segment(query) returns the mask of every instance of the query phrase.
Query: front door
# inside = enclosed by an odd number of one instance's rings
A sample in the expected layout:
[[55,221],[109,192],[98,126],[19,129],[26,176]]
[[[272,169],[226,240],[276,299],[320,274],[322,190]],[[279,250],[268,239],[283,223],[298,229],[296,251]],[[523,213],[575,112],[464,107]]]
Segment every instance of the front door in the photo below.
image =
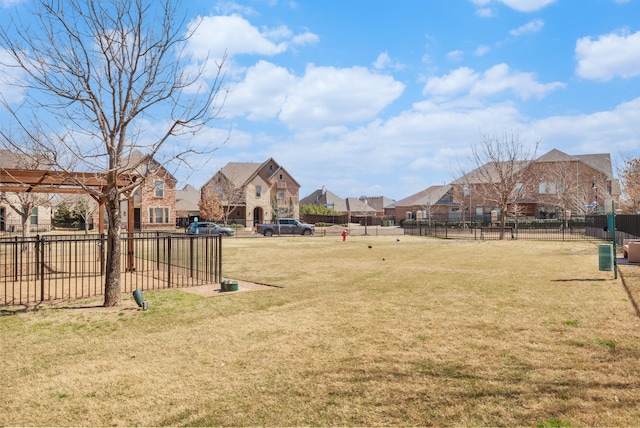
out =
[[141,228],[141,209],[139,208],[134,208],[134,230],[140,230]]
[[262,210],[260,207],[256,207],[253,211],[253,225],[255,228],[255,225],[262,223]]

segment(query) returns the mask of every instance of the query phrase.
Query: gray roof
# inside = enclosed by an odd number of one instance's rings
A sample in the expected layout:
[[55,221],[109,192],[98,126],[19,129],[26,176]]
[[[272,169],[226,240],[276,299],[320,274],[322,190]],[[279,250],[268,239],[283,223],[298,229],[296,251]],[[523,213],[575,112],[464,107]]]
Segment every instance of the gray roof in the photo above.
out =
[[458,205],[453,203],[451,193],[452,189],[452,185],[436,185],[425,189],[415,194],[396,202],[396,207],[403,206],[417,206],[440,205]]
[[577,155],[569,155],[557,149],[553,149],[536,159],[536,162],[581,162],[604,173],[609,179],[613,179],[613,172],[611,159],[609,153]]
[[200,191],[190,185],[186,185],[183,189],[176,190],[176,210],[181,211],[191,211],[198,212],[199,210]]
[[345,199],[341,198],[335,194],[323,188],[324,189],[318,189],[300,200],[300,204],[315,205],[321,205],[326,206],[335,210],[339,212],[347,212],[348,210],[347,203]]

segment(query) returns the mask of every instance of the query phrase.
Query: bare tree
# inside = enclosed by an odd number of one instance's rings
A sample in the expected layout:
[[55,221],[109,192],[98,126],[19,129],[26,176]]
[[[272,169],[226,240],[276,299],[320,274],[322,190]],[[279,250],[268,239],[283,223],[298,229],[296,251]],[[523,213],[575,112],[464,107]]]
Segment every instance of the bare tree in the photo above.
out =
[[[157,156],[165,157],[157,164],[167,166],[168,162],[188,163],[190,154],[213,151],[213,147],[197,148],[191,145],[188,138],[218,116],[225,95],[222,70],[224,58],[216,63],[212,79],[205,81],[205,63],[188,68],[185,46],[198,25],[187,25],[179,16],[175,0],[36,0],[32,26],[22,25],[18,16],[0,30],[0,42],[11,58],[10,66],[20,69],[27,79],[23,82],[26,100],[16,107],[4,100],[4,105],[21,131],[48,154],[52,166],[65,172],[78,167],[99,173],[107,179],[103,190],[85,189],[104,204],[109,224],[107,238],[107,255],[104,306],[115,306],[121,301],[120,272],[120,200],[130,196],[147,174],[157,167],[148,161]],[[137,163],[124,162],[135,149],[150,155]],[[8,145],[20,150],[8,135],[0,132],[0,138]],[[139,180],[123,184],[121,177],[134,173]]]
[[77,199],[74,205],[73,209],[73,213],[76,218],[82,221],[85,234],[88,234],[89,226],[89,221],[93,216],[95,209],[95,202],[88,197],[84,196]]
[[520,140],[518,134],[513,133],[506,133],[500,137],[496,136],[484,136],[481,145],[471,147],[471,156],[470,163],[476,168],[472,171],[467,173],[463,172],[462,183],[472,189],[477,198],[486,204],[490,204],[498,208],[500,212],[500,239],[504,239],[506,217],[510,206],[518,203],[529,184],[528,181],[530,177],[527,172],[534,159],[537,148],[537,142],[532,150],[528,149]]
[[[19,216],[21,229],[23,238],[29,237],[31,229],[31,218],[33,213],[39,208],[50,208],[52,199],[50,194],[46,193],[22,192],[2,192],[0,195],[0,202],[4,202],[13,211]],[[0,155],[2,158],[0,164],[5,167],[29,170],[39,169],[45,164],[45,160],[42,155],[32,152],[22,154],[7,150],[0,150]]]
[[635,214],[640,213],[640,157],[629,157],[623,161],[624,163],[621,169],[620,177],[622,181],[624,192],[626,198],[625,203],[625,208],[627,212]]

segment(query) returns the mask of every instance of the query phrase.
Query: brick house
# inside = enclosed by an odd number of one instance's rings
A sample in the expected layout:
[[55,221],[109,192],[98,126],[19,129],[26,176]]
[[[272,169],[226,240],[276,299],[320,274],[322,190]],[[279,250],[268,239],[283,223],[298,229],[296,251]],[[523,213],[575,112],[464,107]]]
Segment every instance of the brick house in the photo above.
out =
[[[174,176],[150,156],[136,150],[132,152],[130,156],[123,161],[132,174],[137,174],[146,178],[133,194],[133,223],[135,231],[171,230],[175,230],[176,222],[176,187],[177,181]],[[128,202],[123,196],[120,205],[122,223],[120,227],[126,231],[130,215]],[[93,223],[98,225],[98,209],[93,214]]]
[[[609,212],[612,202],[617,205],[621,194],[619,181],[614,177],[610,154],[569,155],[554,148],[525,166],[518,170],[517,163],[514,170],[520,177],[509,205],[508,215],[541,218],[559,218]],[[462,207],[465,217],[475,220],[489,220],[497,211],[495,203],[491,201],[493,192],[490,180],[483,174],[478,173],[479,168],[455,180],[452,184],[453,200]]]
[[436,185],[427,188],[417,193],[403,199],[395,203],[395,217],[397,221],[404,219],[424,220],[433,219],[453,221],[463,221],[461,208],[461,204],[453,200],[453,185]]
[[299,192],[300,186],[294,178],[280,165],[272,157],[262,163],[244,162],[230,162],[214,174],[201,188],[201,195],[217,193],[222,203],[225,214],[224,223],[233,223],[251,227],[259,223],[269,222],[276,217],[290,217],[299,218]]

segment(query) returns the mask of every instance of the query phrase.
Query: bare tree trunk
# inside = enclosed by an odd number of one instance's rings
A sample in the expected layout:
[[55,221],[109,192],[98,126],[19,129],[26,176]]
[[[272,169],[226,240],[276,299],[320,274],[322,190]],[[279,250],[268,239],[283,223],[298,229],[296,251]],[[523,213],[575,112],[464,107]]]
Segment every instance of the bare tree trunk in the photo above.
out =
[[121,300],[121,260],[120,255],[121,249],[120,232],[121,216],[120,212],[119,201],[116,199],[106,201],[106,208],[109,225],[107,233],[107,256],[105,282],[105,292],[104,307],[110,307],[119,305]]

